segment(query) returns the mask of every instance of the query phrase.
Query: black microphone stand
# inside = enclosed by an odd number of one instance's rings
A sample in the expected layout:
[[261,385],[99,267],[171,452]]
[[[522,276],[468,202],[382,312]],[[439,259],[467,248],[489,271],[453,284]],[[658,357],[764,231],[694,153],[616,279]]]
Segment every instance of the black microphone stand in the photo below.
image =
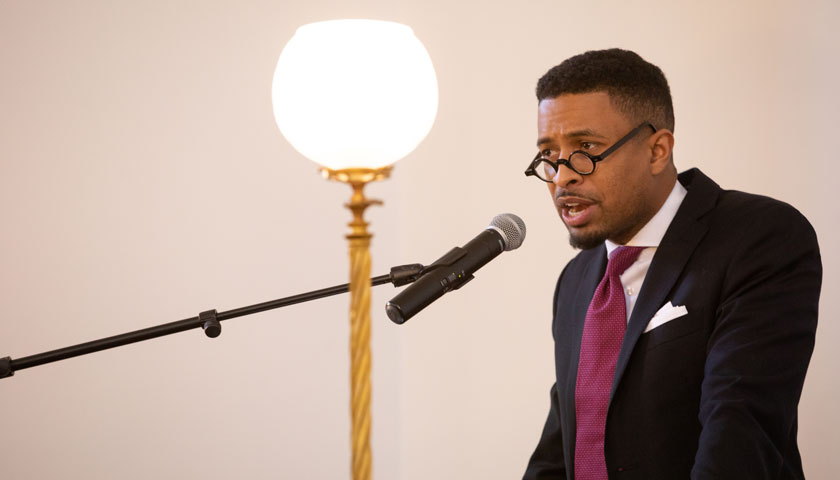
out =
[[[201,327],[209,338],[219,337],[221,330],[221,321],[227,320],[338,294],[349,292],[349,283],[336,286],[218,313],[215,309],[202,312],[196,317],[159,325],[122,334],[16,359],[8,357],[0,358],[0,379],[13,376],[16,371],[104,350]],[[406,285],[415,281],[428,271],[422,264],[410,264],[391,268],[390,274],[371,278],[372,286],[388,283],[393,283],[395,287]]]

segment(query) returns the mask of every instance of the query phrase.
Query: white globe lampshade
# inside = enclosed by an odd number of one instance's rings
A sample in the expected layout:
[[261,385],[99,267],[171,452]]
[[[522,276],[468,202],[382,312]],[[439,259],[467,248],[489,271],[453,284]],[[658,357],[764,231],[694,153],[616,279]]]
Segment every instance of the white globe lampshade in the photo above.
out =
[[309,159],[333,170],[353,168],[377,168],[389,165],[413,151],[431,129],[437,112],[438,90],[434,68],[427,51],[408,26],[391,22],[368,20],[334,20],[305,25],[299,28],[280,54],[273,81],[273,103],[275,118],[280,131],[296,150]]

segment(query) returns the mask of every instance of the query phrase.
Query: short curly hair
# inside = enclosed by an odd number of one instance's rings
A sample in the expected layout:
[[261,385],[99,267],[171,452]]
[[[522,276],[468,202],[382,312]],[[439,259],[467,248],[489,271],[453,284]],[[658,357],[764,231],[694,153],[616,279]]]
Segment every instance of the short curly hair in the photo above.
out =
[[569,58],[548,71],[539,79],[536,90],[538,101],[564,94],[588,93],[602,91],[608,93],[615,108],[635,122],[649,121],[659,128],[666,128],[674,132],[674,116],[672,100],[668,83],[661,69],[646,61],[633,51],[614,49],[588,51]]

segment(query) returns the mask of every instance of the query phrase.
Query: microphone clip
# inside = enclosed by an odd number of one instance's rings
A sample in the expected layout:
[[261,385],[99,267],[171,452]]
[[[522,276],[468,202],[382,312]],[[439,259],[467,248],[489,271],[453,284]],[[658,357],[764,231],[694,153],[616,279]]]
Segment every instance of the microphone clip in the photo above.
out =
[[391,268],[388,278],[388,282],[392,283],[396,287],[403,286],[414,282],[419,278],[426,273],[427,269],[421,264],[408,264],[406,265],[397,266]]
[[[451,266],[468,254],[467,250],[460,247],[454,247],[442,257],[433,263],[427,266],[418,263],[396,266],[391,268],[389,275],[381,277],[374,278],[374,285],[382,283],[392,283],[395,288],[413,283],[427,274],[442,267],[447,267]],[[456,290],[475,277],[471,275],[465,277],[463,270],[460,274],[453,272],[440,282],[447,291]]]
[[[436,261],[424,269],[420,276],[422,276],[434,270],[444,267],[449,267],[453,265],[468,254],[467,250],[461,247],[456,246],[449,251]],[[453,271],[440,280],[440,284],[444,288],[444,292],[447,292],[459,289],[474,278],[473,274],[468,275],[462,270],[460,271]]]

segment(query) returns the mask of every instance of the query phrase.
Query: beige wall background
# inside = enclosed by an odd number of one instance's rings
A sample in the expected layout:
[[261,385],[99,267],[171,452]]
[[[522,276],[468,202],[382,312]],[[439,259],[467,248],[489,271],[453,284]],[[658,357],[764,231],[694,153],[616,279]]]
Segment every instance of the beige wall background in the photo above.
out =
[[[574,253],[542,185],[521,175],[535,143],[535,80],[549,67],[583,50],[617,46],[633,49],[663,68],[672,85],[677,119],[676,161],[680,170],[698,166],[725,187],[770,195],[793,204],[813,222],[822,246],[825,275],[817,344],[800,407],[800,445],[808,478],[833,479],[840,466],[836,450],[840,437],[838,362],[840,275],[836,146],[840,75],[840,7],[834,1],[566,2],[251,0],[228,1],[0,0],[0,355],[15,358],[193,316],[207,309],[225,310],[347,282],[346,234],[348,186],[322,181],[313,164],[298,155],[275,128],[270,97],[272,75],[279,52],[300,24],[353,16],[409,23],[430,51],[440,82],[440,111],[432,132],[416,151],[398,163],[392,179],[367,189],[386,204],[370,210],[374,275],[385,274],[392,265],[431,261],[480,232],[495,214],[508,211],[521,215],[529,229],[524,246],[484,267],[469,286],[443,298],[403,326],[391,324],[382,307],[397,291],[388,285],[373,289],[373,475],[379,479],[511,479],[520,476],[543,425],[553,373],[549,302],[557,274]],[[211,341],[197,330],[22,371],[0,383],[0,477],[12,479],[84,478],[349,479],[348,297],[340,296],[225,322],[221,337]]]

